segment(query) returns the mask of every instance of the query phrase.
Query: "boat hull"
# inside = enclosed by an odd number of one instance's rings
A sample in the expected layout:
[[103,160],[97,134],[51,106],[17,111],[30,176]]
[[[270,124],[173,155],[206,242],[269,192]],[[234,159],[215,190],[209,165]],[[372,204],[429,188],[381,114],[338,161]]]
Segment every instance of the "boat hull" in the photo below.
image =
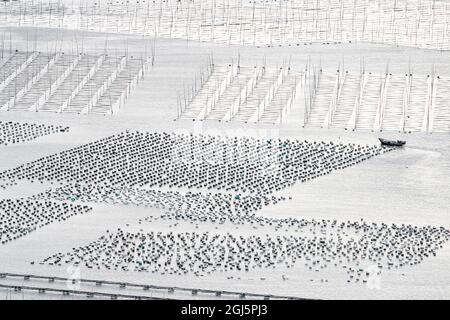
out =
[[398,147],[404,146],[406,142],[407,141],[397,140],[391,140],[380,138],[379,137],[379,141],[380,141],[382,145]]

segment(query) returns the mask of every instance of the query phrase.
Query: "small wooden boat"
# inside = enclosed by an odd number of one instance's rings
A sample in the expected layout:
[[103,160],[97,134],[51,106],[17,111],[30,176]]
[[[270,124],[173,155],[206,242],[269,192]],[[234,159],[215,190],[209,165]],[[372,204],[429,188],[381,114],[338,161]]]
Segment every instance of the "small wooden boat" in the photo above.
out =
[[406,141],[398,140],[391,140],[380,138],[379,137],[379,141],[380,141],[382,145],[391,146],[400,147],[404,145],[405,145]]

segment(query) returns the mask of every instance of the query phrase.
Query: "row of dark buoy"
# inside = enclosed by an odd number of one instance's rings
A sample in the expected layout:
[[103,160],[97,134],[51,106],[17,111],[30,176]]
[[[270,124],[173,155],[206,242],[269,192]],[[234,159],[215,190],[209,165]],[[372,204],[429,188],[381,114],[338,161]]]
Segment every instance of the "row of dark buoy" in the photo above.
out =
[[347,43],[352,43],[351,39],[348,41],[343,41],[345,42],[339,41],[331,41],[323,42],[319,41],[309,42],[301,42],[295,43],[281,44],[273,45],[275,44],[258,45],[255,47],[259,48],[264,47],[270,48],[281,47],[292,47],[296,46],[298,47],[302,45],[304,46],[311,45],[339,45]]
[[97,185],[74,184],[55,188],[34,196],[30,199],[41,200],[49,200],[68,201],[74,203],[78,201],[88,203],[92,202],[112,204],[131,205],[160,208],[171,212],[189,215],[195,219],[217,221],[224,222],[229,220],[234,221],[254,216],[256,211],[260,210],[265,206],[276,204],[287,199],[282,196],[274,196],[216,193],[188,192],[184,193],[177,191],[165,191],[149,189],[116,187]]
[[65,132],[70,129],[67,127],[31,123],[5,122],[0,122],[0,145],[5,145],[26,142],[31,141],[43,136],[52,134],[60,132]]
[[208,190],[216,190],[266,195],[283,189],[298,181],[304,182],[353,165],[389,150],[379,146],[362,146],[351,144],[340,144],[321,142],[313,142],[285,139],[277,139],[261,140],[249,137],[237,138],[159,133],[126,132],[83,145],[57,154],[47,156],[16,168],[0,173],[0,187],[16,184],[18,180],[61,182],[73,184],[80,183],[120,187],[141,186],[155,187],[204,188]]
[[6,199],[0,201],[0,243],[4,244],[17,239],[35,230],[46,226],[52,223],[66,220],[73,216],[88,213],[91,209],[91,207],[75,205],[64,203],[57,203],[49,201],[39,201],[19,199]]
[[[362,220],[357,222],[330,220],[281,219],[266,219],[266,223],[281,224],[297,229],[298,234],[253,234],[237,235],[229,233],[216,234],[208,232],[151,232],[118,230],[113,232],[108,232],[97,240],[66,253],[57,253],[45,259],[40,263],[56,265],[70,264],[79,265],[92,269],[101,269],[159,273],[160,274],[191,274],[202,276],[217,272],[248,272],[254,269],[291,268],[303,266],[312,272],[319,272],[333,267],[343,269],[349,282],[367,282],[368,277],[380,274],[383,269],[393,269],[416,265],[428,258],[436,255],[438,250],[450,239],[450,231],[442,227],[402,225],[378,223],[369,223]],[[376,266],[369,269],[365,266]]]

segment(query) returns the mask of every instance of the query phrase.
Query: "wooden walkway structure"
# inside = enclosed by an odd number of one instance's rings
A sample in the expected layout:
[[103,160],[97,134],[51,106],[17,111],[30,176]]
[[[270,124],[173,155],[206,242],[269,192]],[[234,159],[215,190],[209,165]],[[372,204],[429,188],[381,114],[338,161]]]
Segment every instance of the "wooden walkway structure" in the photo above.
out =
[[65,289],[57,289],[49,287],[38,287],[18,285],[6,285],[0,284],[0,289],[14,290],[14,292],[28,291],[40,294],[52,293],[57,294],[61,294],[65,296],[69,296],[73,295],[78,296],[83,296],[87,298],[101,298],[103,299],[108,298],[114,300],[118,299],[147,300],[169,300],[167,299],[135,295],[118,294],[108,293],[96,291],[88,291]]
[[[105,286],[110,286],[119,289],[131,288],[145,291],[156,290],[160,292],[169,293],[180,292],[195,296],[199,294],[205,294],[214,297],[222,297],[244,299],[286,300],[295,300],[304,299],[288,296],[281,296],[269,294],[262,294],[233,291],[222,291],[205,289],[152,285],[148,285],[124,282],[109,281],[105,280],[81,279],[72,279],[60,277],[44,276],[28,274],[4,273],[0,273],[0,281],[4,281],[9,278],[14,279],[20,279],[25,281],[42,280],[52,283],[59,282],[77,284],[89,284],[94,285],[98,288]],[[48,286],[39,286],[9,285],[0,283],[0,288],[8,289],[12,289],[16,291],[25,290],[37,292],[42,294],[47,292],[58,293],[66,295],[82,295],[90,298],[94,297],[115,299],[119,298],[130,299],[167,299],[144,295],[133,295],[107,292],[103,292],[99,290],[94,291],[76,290],[65,288],[52,288]]]

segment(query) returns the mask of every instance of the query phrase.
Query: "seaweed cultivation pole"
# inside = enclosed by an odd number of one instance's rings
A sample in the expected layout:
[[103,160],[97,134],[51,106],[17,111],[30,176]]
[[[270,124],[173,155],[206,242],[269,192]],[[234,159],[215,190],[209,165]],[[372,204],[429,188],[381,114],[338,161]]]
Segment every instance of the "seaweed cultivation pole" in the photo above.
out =
[[187,11],[186,16],[187,14],[185,28],[186,36],[186,40],[189,41],[190,39],[190,19],[191,9],[190,2],[187,6]]
[[[150,48],[151,54],[151,66],[153,67],[155,65],[156,53],[156,38],[155,36],[151,42]],[[146,53],[147,51],[147,46],[146,48]],[[147,57],[147,54],[146,55]]]
[[12,38],[11,31],[10,29],[9,36],[9,52],[12,52]]
[[319,79],[318,78],[317,71],[316,66],[312,66],[309,60],[305,69],[305,95],[304,93],[305,99],[305,103],[304,124],[307,124],[309,122],[309,118],[312,107],[313,102],[315,97]]
[[0,7],[6,17],[2,23],[13,24],[71,28],[95,31],[116,30],[120,32],[157,36],[226,42],[259,45],[271,45],[291,44],[299,41],[367,41],[441,49],[449,48],[448,25],[449,3],[430,0],[425,1],[353,0],[316,0],[298,1],[292,0],[280,1],[248,2],[241,0],[184,1],[135,1],[119,3],[103,0],[94,4],[87,1],[74,2],[33,0],[26,3],[9,2]]
[[5,46],[4,39],[4,33],[2,33],[1,48],[1,53],[0,62],[2,65],[4,58],[4,44]]
[[433,65],[431,74],[430,79],[429,99],[429,103],[427,104],[425,114],[426,112],[426,120],[425,118],[426,124],[426,132],[431,132],[432,130],[432,123],[433,119],[432,115],[433,109],[432,111],[433,105],[433,95],[435,88],[435,77],[436,75],[435,66]]

